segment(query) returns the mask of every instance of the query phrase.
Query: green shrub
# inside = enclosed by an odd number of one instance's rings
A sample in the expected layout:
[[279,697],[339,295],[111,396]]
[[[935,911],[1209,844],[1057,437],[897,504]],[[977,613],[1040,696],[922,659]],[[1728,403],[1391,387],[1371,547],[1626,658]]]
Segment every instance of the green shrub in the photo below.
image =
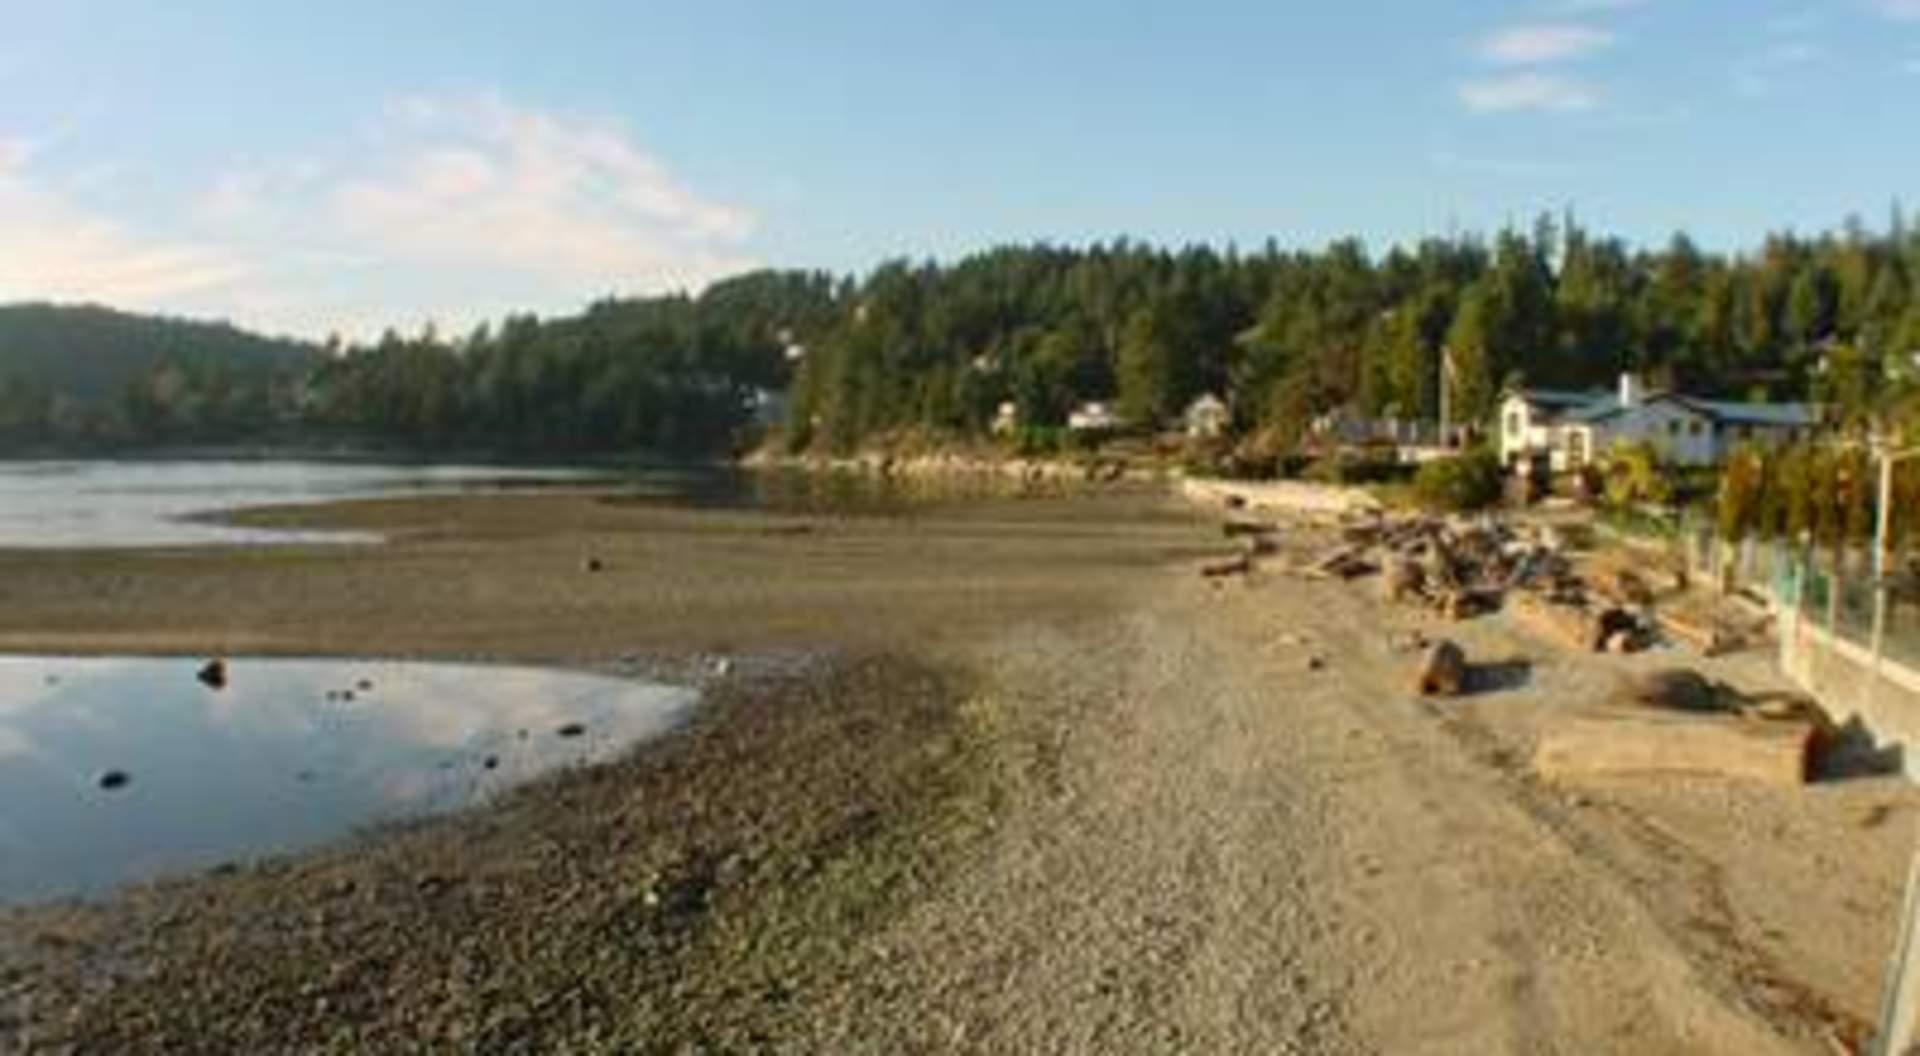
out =
[[1423,505],[1436,509],[1452,511],[1467,511],[1483,509],[1497,503],[1502,496],[1503,474],[1498,458],[1491,452],[1482,450],[1428,462],[1420,466],[1414,478],[1415,494]]
[[1392,457],[1375,453],[1341,452],[1316,460],[1306,467],[1303,476],[1313,482],[1350,486],[1385,483],[1408,479],[1410,468]]
[[1655,448],[1647,442],[1623,442],[1615,443],[1608,456],[1605,471],[1605,494],[1609,503],[1616,507],[1639,505],[1668,506],[1674,501],[1676,492],[1674,476]]
[[1062,427],[1035,425],[1020,426],[1014,436],[1014,450],[1019,457],[1040,457],[1053,455],[1060,452],[1066,431]]

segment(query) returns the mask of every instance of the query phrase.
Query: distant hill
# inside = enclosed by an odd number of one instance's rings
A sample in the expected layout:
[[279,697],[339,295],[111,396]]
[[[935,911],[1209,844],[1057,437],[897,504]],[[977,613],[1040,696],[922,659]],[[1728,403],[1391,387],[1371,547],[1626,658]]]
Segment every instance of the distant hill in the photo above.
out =
[[88,406],[120,400],[129,384],[166,362],[195,370],[224,370],[239,378],[261,378],[302,365],[319,347],[293,340],[262,337],[226,324],[133,314],[95,306],[66,306],[36,303],[0,306],[0,384],[12,383],[61,396]]

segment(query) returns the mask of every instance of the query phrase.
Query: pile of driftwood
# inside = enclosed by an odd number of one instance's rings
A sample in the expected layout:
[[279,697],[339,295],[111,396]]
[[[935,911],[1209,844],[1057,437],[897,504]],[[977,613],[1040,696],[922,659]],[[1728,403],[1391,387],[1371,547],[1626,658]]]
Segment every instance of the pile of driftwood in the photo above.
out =
[[[1730,644],[1724,629],[1702,626],[1669,609],[1656,610],[1657,593],[1646,572],[1625,566],[1582,575],[1573,568],[1560,535],[1550,526],[1518,526],[1496,515],[1461,517],[1372,511],[1343,518],[1336,542],[1303,561],[1287,561],[1287,570],[1310,577],[1353,580],[1378,574],[1382,596],[1390,602],[1423,606],[1454,621],[1505,608],[1536,633],[1579,650],[1627,653],[1643,650],[1663,634],[1710,656]],[[1279,527],[1236,510],[1223,525],[1223,535],[1237,546],[1233,554],[1202,566],[1202,575],[1214,579],[1253,573],[1261,558],[1279,553]]]
[[1344,524],[1339,542],[1305,568],[1307,575],[1349,579],[1380,572],[1382,596],[1393,602],[1426,605],[1450,618],[1461,619],[1499,608],[1504,598],[1513,590],[1538,587],[1555,588],[1570,575],[1558,541],[1543,532],[1522,533],[1500,518],[1486,517],[1470,519],[1417,515],[1376,515]]
[[1276,524],[1233,516],[1224,523],[1221,531],[1228,540],[1236,543],[1238,550],[1233,555],[1202,565],[1201,572],[1203,577],[1211,579],[1250,574],[1254,569],[1257,559],[1279,553],[1279,528]]

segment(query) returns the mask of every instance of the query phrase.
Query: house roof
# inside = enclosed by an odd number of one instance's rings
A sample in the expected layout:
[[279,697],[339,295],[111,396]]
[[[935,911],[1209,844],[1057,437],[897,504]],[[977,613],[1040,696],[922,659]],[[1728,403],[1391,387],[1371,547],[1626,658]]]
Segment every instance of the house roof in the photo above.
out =
[[1688,400],[1718,421],[1738,424],[1783,427],[1807,427],[1817,423],[1817,413],[1813,405],[1802,403],[1760,403],[1700,400]]
[[[1811,405],[1802,403],[1760,403],[1706,400],[1676,393],[1663,392],[1645,395],[1639,402],[1645,404],[1666,401],[1677,404],[1721,424],[1752,425],[1776,427],[1807,427],[1817,423],[1817,413]],[[1565,412],[1564,417],[1569,422],[1587,424],[1603,421],[1623,413],[1627,408],[1616,396],[1607,395]]]
[[1551,409],[1563,410],[1583,406],[1607,398],[1605,390],[1587,390],[1583,391],[1535,388],[1512,389],[1511,395],[1516,395],[1527,403]]
[[1589,403],[1567,410],[1564,417],[1570,422],[1583,423],[1590,423],[1608,419],[1623,412],[1628,408],[1614,396],[1603,396],[1590,399]]

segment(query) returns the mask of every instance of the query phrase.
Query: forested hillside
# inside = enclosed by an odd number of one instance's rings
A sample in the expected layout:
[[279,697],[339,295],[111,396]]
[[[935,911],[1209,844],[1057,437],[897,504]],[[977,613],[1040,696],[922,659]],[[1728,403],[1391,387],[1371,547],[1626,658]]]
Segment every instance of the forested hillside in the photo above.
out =
[[1438,408],[1441,349],[1450,349],[1455,419],[1485,417],[1506,381],[1571,387],[1606,383],[1623,368],[1709,395],[1860,401],[1889,372],[1909,370],[1920,347],[1920,237],[1896,213],[1887,230],[1772,237],[1748,253],[1709,254],[1681,235],[1660,249],[1637,249],[1552,219],[1482,239],[1433,240],[1375,255],[1349,240],[1316,251],[1167,249],[1124,241],[1081,248],[1004,246],[948,264],[888,262],[859,280],[813,272],[758,272],[715,284],[700,294],[606,300],[565,318],[512,317],[463,337],[389,334],[372,345],[316,349],[209,326],[88,309],[0,308],[0,437],[93,436],[134,443],[269,434],[421,448],[559,453],[651,449],[688,453],[722,451],[748,437],[756,401],[767,392],[791,393],[784,443],[790,450],[841,451],[905,440],[932,443],[983,436],[1003,400],[1016,404],[1026,439],[1056,431],[1077,402],[1110,399],[1132,425],[1165,424],[1199,393],[1218,393],[1232,404],[1237,434],[1264,451],[1283,452],[1315,414],[1346,406],[1368,414],[1431,420]]
[[779,392],[787,383],[786,347],[799,333],[830,332],[850,296],[823,273],[760,272],[717,283],[699,295],[602,301],[576,316],[543,321],[524,315],[449,342],[430,333],[411,338],[389,333],[373,346],[349,348],[322,361],[310,379],[306,421],[315,429],[430,448],[448,446],[556,453],[648,449],[674,453],[720,453],[739,438],[760,394]]
[[1539,385],[1578,386],[1607,382],[1622,368],[1705,393],[1800,398],[1827,384],[1815,364],[1843,345],[1868,372],[1902,367],[1920,344],[1920,237],[1896,217],[1886,233],[1858,227],[1815,238],[1775,236],[1751,253],[1729,256],[1704,252],[1683,236],[1649,252],[1544,219],[1530,232],[1504,231],[1491,240],[1430,241],[1372,258],[1358,242],[1339,242],[1321,251],[1234,253],[1200,247],[1171,251],[1125,242],[1079,250],[1042,247],[994,250],[949,266],[889,264],[876,271],[850,297],[830,330],[813,335],[795,386],[794,446],[845,449],[900,431],[979,433],[1002,399],[1014,400],[1028,427],[1058,425],[1077,400],[1112,398],[1134,423],[1164,421],[1200,392],[1216,392],[1231,400],[1239,428],[1282,447],[1317,413],[1345,405],[1369,413],[1431,420],[1437,410],[1441,348],[1453,352],[1453,410],[1459,420],[1489,415],[1501,384],[1518,377]]
[[261,424],[273,412],[276,385],[283,390],[303,375],[318,348],[301,342],[261,337],[224,324],[130,314],[98,306],[0,305],[0,441],[34,442],[52,438],[129,438],[169,429],[221,435]]

